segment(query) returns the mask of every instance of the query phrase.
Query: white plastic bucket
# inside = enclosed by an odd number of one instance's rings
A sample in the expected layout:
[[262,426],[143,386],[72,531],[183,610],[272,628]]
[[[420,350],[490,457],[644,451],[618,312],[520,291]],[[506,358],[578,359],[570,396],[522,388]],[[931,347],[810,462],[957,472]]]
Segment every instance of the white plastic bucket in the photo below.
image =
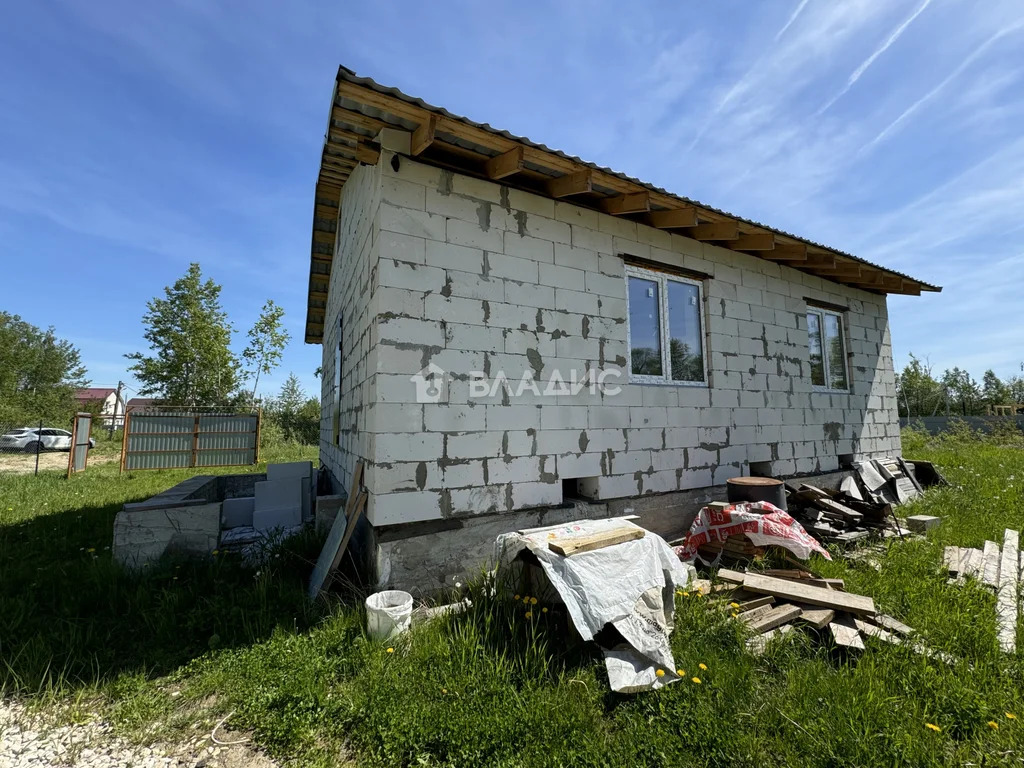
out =
[[365,602],[367,614],[367,628],[371,637],[376,640],[384,640],[405,632],[410,628],[413,603],[411,594],[398,590],[384,590],[376,593],[368,597]]

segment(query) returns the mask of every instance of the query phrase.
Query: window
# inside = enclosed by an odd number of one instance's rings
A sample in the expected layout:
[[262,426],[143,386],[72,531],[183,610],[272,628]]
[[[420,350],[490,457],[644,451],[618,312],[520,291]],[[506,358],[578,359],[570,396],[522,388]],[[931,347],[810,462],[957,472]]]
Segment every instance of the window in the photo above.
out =
[[700,384],[706,383],[701,282],[635,267],[626,267],[629,356],[631,380],[654,383]]
[[332,419],[332,442],[336,445],[340,445],[341,401],[342,361],[342,346],[340,341],[335,349],[334,360],[332,392],[333,396]]
[[812,385],[823,389],[845,391],[849,389],[847,370],[843,318],[839,312],[811,306],[807,312],[807,319]]

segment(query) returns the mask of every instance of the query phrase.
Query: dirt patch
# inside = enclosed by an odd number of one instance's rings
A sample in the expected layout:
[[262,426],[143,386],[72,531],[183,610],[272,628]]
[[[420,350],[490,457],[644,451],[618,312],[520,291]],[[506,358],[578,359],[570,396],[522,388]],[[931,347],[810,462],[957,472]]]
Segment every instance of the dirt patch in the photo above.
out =
[[[0,453],[0,473],[13,474],[32,474],[36,468],[36,454],[24,453]],[[38,471],[67,471],[69,456],[67,452],[44,452],[39,455]],[[86,469],[91,465],[109,463],[120,459],[119,455],[110,455],[102,456],[90,455]]]

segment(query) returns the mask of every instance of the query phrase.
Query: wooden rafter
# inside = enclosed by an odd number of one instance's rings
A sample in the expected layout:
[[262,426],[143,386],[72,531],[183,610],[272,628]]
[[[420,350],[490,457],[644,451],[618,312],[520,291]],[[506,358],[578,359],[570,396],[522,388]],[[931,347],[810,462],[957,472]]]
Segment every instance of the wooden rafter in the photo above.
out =
[[501,179],[519,172],[524,168],[524,150],[522,146],[518,146],[487,161],[485,165],[485,172],[488,177],[493,180]]
[[651,211],[647,219],[652,226],[661,229],[690,228],[695,227],[699,223],[696,208],[689,206],[674,209]]
[[328,139],[335,142],[346,141],[360,142],[368,139],[368,137],[349,130],[338,128],[332,126],[328,131]]
[[359,162],[371,165],[375,165],[378,161],[380,156],[380,147],[365,143],[360,143],[356,145],[356,157]]
[[645,212],[650,211],[650,194],[644,191],[619,195],[601,200],[600,207],[607,213],[614,215],[620,215]]
[[[372,132],[376,134],[381,128],[390,127],[390,124],[376,118],[371,117],[358,112],[335,106],[332,111],[332,119],[339,122],[359,127]],[[332,130],[336,128],[332,126]]]
[[737,240],[739,237],[738,223],[734,222],[725,221],[721,222],[703,222],[694,227],[690,228],[686,234],[695,239],[703,241],[728,241]]
[[776,241],[775,246],[770,252],[765,252],[762,257],[769,260],[779,262],[801,262],[806,261],[808,256],[807,248],[804,244],[782,243]]
[[727,243],[727,247],[734,250],[743,251],[772,251],[776,246],[774,233],[741,233],[737,239]]
[[434,141],[438,120],[437,115],[429,114],[422,117],[420,123],[417,128],[413,131],[411,143],[411,153],[414,157],[420,154]]
[[592,172],[590,168],[547,181],[546,187],[548,194],[554,198],[561,198],[573,195],[589,193],[592,191]]

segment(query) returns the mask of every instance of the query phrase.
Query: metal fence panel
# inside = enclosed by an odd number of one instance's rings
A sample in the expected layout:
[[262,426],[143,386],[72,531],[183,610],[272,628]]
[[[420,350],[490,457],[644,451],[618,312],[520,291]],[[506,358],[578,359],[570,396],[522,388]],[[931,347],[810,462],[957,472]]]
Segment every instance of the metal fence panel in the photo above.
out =
[[172,412],[128,413],[122,463],[125,470],[252,465],[258,461],[259,413],[207,413],[172,411]]

